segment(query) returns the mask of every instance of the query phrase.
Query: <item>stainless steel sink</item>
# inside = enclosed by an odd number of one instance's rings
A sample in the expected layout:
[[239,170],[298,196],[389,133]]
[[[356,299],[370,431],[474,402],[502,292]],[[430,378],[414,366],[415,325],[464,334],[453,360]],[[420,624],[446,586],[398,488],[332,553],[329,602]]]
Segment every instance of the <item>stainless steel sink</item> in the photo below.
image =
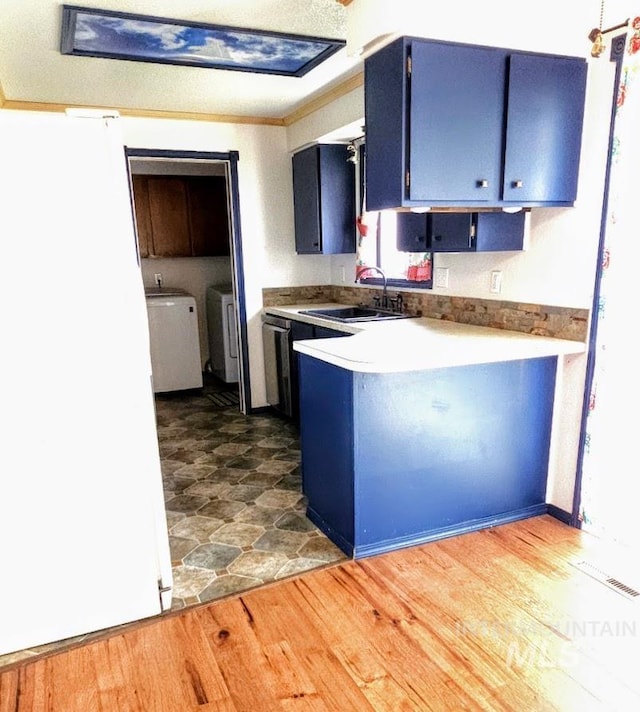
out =
[[345,322],[355,322],[384,320],[410,318],[411,315],[380,309],[368,307],[355,306],[351,307],[302,310],[299,312],[303,314],[320,317],[336,321]]

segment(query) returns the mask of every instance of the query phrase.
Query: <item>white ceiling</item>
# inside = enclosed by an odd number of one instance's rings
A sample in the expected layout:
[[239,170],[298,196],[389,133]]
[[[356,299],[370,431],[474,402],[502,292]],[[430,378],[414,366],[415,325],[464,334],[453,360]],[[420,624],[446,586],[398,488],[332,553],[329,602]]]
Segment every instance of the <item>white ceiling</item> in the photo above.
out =
[[[51,0],[0,0],[0,87],[8,106],[16,101],[145,111],[152,110],[275,119],[285,118],[314,98],[361,71],[361,61],[348,56],[345,47],[304,76],[299,78],[233,71],[64,55],[59,52],[62,3]],[[189,21],[346,40],[346,8],[336,0],[164,0],[71,0],[69,4]]]

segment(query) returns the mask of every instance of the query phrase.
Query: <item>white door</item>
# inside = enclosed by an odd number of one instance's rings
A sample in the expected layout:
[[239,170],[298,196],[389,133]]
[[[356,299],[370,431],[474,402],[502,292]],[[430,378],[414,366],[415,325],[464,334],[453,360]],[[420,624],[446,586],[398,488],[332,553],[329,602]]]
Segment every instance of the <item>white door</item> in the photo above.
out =
[[137,259],[124,152],[117,119],[110,121],[0,110],[0,293],[1,363],[0,374],[1,455],[0,486],[0,654],[151,616],[161,611],[158,581],[170,586],[171,574],[152,390],[148,327],[143,286]]

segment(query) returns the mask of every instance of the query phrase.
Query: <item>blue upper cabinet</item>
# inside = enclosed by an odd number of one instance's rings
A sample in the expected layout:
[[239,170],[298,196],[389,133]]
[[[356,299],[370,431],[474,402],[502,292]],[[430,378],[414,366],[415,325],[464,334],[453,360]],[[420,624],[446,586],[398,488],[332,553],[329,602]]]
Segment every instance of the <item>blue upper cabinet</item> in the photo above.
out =
[[427,206],[446,207],[563,206],[572,205],[576,195],[586,78],[585,59],[515,52],[506,49],[457,44],[402,37],[365,60],[366,185],[368,209]]
[[355,168],[348,160],[349,154],[346,146],[337,144],[318,144],[295,153],[292,160],[294,200],[294,215],[296,252],[300,254],[323,254],[354,253],[356,249],[355,240]]

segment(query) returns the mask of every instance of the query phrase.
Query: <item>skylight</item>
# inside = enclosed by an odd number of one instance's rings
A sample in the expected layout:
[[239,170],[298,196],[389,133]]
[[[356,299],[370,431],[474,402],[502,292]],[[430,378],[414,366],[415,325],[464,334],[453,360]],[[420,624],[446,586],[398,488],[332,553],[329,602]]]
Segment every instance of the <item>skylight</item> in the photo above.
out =
[[64,5],[60,53],[74,55],[190,66],[301,77],[345,45],[345,41],[331,39],[206,24],[142,15]]

